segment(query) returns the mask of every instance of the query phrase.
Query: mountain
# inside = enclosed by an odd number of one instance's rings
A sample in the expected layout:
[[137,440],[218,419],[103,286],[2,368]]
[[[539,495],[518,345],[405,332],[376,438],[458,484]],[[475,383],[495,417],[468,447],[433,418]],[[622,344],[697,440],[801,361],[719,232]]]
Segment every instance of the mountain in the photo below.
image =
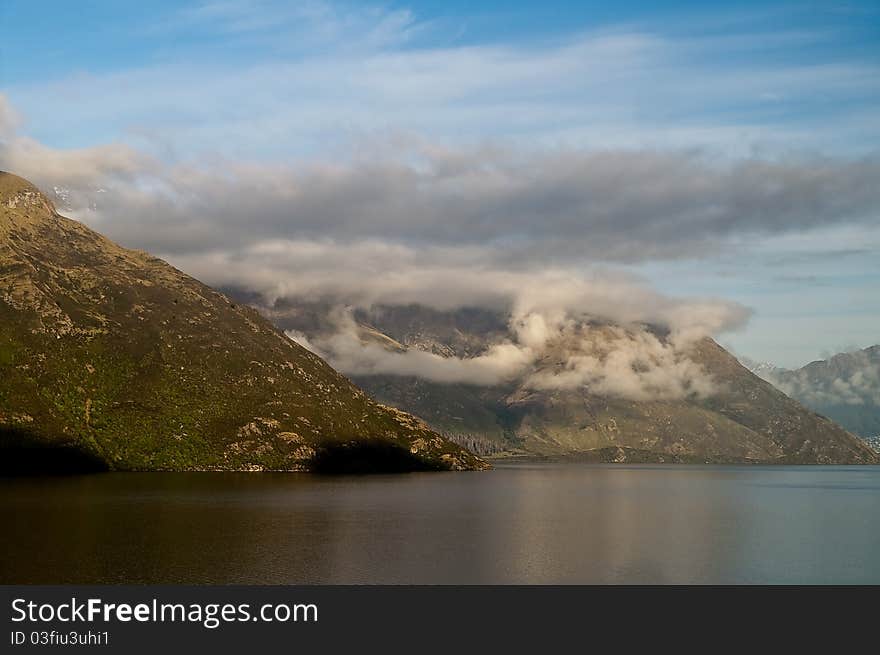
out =
[[[375,374],[352,374],[353,380],[381,401],[421,417],[435,429],[483,455],[515,455],[607,461],[652,462],[879,463],[880,457],[862,442],[825,417],[812,412],[748,370],[714,341],[705,337],[690,346],[688,358],[711,377],[714,391],[706,394],[687,393],[679,397],[641,397],[595,390],[586,385],[571,389],[527,384],[522,377],[494,385],[433,381],[423,375]],[[354,311],[358,340],[396,352],[426,351],[446,358],[472,358],[488,351],[492,344],[511,335],[501,314],[477,308],[444,312],[417,305]],[[530,372],[531,379],[567,373],[571,354],[588,343],[590,349],[610,351],[627,327],[586,322],[577,329],[575,342],[551,344]],[[329,323],[324,305],[284,301],[262,306],[261,311],[282,328],[293,331],[318,344]],[[652,328],[651,338],[662,344],[670,339],[660,328]]]
[[860,350],[837,354],[825,360],[815,361],[795,370],[772,367],[755,373],[771,382],[790,396],[814,410],[829,417],[848,430],[865,438],[880,437],[880,344]]
[[773,375],[776,371],[781,370],[775,364],[768,362],[762,362],[753,360],[747,357],[741,357],[738,358],[740,363],[748,370],[752,373],[764,379],[767,379]]
[[9,173],[0,173],[0,444],[2,466],[6,471],[33,468],[85,468],[137,470],[347,470],[480,469],[486,463],[400,410],[380,405],[314,354],[296,344],[251,308],[241,305],[145,252],[126,250],[77,222],[60,216],[44,195],[30,183]]

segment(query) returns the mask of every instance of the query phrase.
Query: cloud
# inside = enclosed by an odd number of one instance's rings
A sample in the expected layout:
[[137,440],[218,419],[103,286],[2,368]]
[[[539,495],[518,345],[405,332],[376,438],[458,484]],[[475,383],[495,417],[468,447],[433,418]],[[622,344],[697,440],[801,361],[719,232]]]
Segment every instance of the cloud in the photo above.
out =
[[[137,68],[93,68],[65,76],[63,67],[48,72],[56,79],[13,79],[6,87],[37,132],[0,96],[0,165],[57,192],[59,208],[128,246],[149,249],[210,284],[242,287],[270,298],[305,298],[352,306],[416,302],[447,310],[466,305],[492,308],[510,319],[509,348],[477,362],[438,362],[422,353],[359,352],[337,343],[356,370],[436,371],[436,379],[502,379],[515,369],[523,377],[547,348],[586,316],[621,324],[628,335],[613,339],[621,355],[597,354],[575,345],[545,386],[569,381],[618,389],[652,387],[650,369],[663,370],[669,389],[688,390],[680,355],[694,339],[742,327],[749,315],[745,307],[715,299],[673,299],[653,291],[656,281],[620,273],[620,268],[685,261],[695,278],[716,254],[805,235],[825,248],[827,231],[849,229],[861,240],[880,210],[876,61],[840,44],[853,35],[832,22],[822,29],[786,11],[786,29],[767,32],[760,15],[751,14],[726,25],[693,23],[611,26],[552,38],[484,41],[446,19],[431,23],[404,9],[307,0],[303,2],[208,0],[174,10],[130,35],[149,56]],[[45,146],[33,134],[48,142],[84,145],[69,151]],[[670,334],[660,339],[643,325],[662,325]],[[815,268],[813,253],[804,253],[805,267]]]
[[601,25],[582,32],[574,20],[569,33],[549,36],[512,30],[504,39],[492,38],[453,16],[427,21],[405,9],[367,3],[299,2],[229,0],[199,3],[157,17],[155,25],[127,25],[132,41],[147,54],[130,68],[72,61],[73,74],[56,64],[39,78],[9,80],[8,92],[53,142],[75,144],[96,138],[141,139],[150,134],[177,156],[218,152],[230,158],[284,157],[321,153],[347,139],[391,133],[417,134],[436,142],[464,145],[483,139],[549,147],[636,149],[701,148],[744,155],[757,150],[779,152],[800,149],[865,152],[877,141],[878,66],[867,50],[850,47],[865,36],[830,22],[818,28],[814,12],[786,12],[787,28],[767,29],[760,14],[734,25],[708,25],[686,19],[670,24]]
[[[0,151],[0,166],[23,177],[42,182],[43,189],[60,185],[72,187],[77,201],[81,203],[91,197],[90,205],[79,209],[94,207],[94,196],[104,184],[125,183],[136,184],[136,176],[146,173],[151,169],[151,159],[138,153],[129,147],[119,144],[65,151],[49,148],[29,138],[12,137]],[[48,181],[58,182],[47,188]]]
[[114,144],[71,150],[51,148],[35,140],[20,134],[23,119],[11,105],[5,95],[0,92],[0,168],[13,172],[28,179],[47,190],[59,185],[68,185],[75,193],[76,208],[85,209],[94,204],[94,192],[105,184],[136,185],[137,179],[156,174],[159,170],[159,164],[153,158],[122,144]]
[[[332,163],[309,160],[286,165],[216,160],[169,164],[123,144],[73,150],[55,150],[13,131],[0,146],[0,167],[29,177],[46,189],[61,186],[68,212],[126,245],[150,250],[210,284],[248,289],[271,301],[280,298],[306,299],[357,307],[417,303],[443,310],[472,306],[492,308],[508,318],[510,335],[473,358],[447,358],[415,350],[395,352],[365,341],[350,326],[308,337],[310,344],[345,373],[419,375],[436,381],[493,384],[514,380],[535,389],[583,388],[634,399],[711,394],[712,382],[687,355],[693,341],[743,327],[750,314],[746,307],[719,299],[674,299],[652,290],[649,281],[621,272],[619,264],[686,257],[702,258],[745,238],[872,222],[880,208],[880,162],[874,159],[803,158],[787,160],[716,160],[688,152],[547,150],[492,147],[449,148],[419,139],[391,140]],[[592,336],[580,331],[594,319],[618,325],[623,332],[606,334],[611,350],[590,346]],[[559,366],[547,368],[540,359],[555,349]],[[646,326],[660,326],[663,337]]]
[[693,397],[705,398],[714,394],[719,389],[709,372],[690,357],[687,343],[666,341],[645,329],[627,330],[617,326],[595,328],[580,326],[576,339],[567,340],[562,364],[550,369],[538,370],[525,378],[523,385],[528,388],[544,391],[582,389],[595,395],[617,397],[636,401],[653,400],[672,400]]
[[590,317],[574,315],[561,307],[549,314],[535,313],[510,317],[510,335],[487,345],[484,351],[472,357],[442,356],[417,347],[407,348],[387,340],[354,321],[351,311],[338,307],[331,312],[332,328],[309,337],[294,331],[288,331],[289,336],[325,359],[343,373],[354,376],[389,375],[412,376],[444,384],[460,383],[479,386],[514,385],[524,389],[540,391],[576,391],[632,400],[673,400],[691,397],[708,397],[718,390],[712,376],[690,357],[691,342],[659,336],[644,325],[594,325],[589,322]]
[[[217,160],[168,166],[121,144],[60,152],[23,137],[12,137],[0,153],[0,163],[46,186],[70,186],[70,208],[76,217],[103,227],[116,239],[168,254],[213,250],[244,251],[285,243],[368,244],[378,241],[410,248],[477,250],[495,266],[510,268],[580,261],[633,262],[702,256],[722,248],[730,239],[778,234],[830,225],[874,222],[880,209],[880,158],[836,159],[810,157],[783,161],[749,159],[718,162],[690,152],[515,150],[496,148],[447,149],[421,142],[401,144],[332,164],[311,161],[273,165]],[[83,211],[97,203],[97,212]],[[96,188],[107,191],[97,198]]]
[[366,5],[346,5],[318,0],[303,0],[293,3],[270,0],[212,0],[183,7],[155,25],[148,31],[176,34],[221,36],[226,43],[240,37],[278,48],[313,48],[330,45],[336,50],[355,45],[360,49],[393,45],[405,40],[408,35],[419,27],[411,11],[403,9],[388,9]]
[[334,303],[366,308],[376,305],[423,304],[443,311],[467,306],[494,309],[519,319],[533,313],[549,317],[560,311],[584,314],[625,324],[644,323],[664,325],[678,334],[695,330],[703,334],[716,334],[743,326],[750,315],[744,307],[717,299],[674,299],[653,291],[646,280],[619,271],[585,267],[508,269],[491,263],[491,254],[482,249],[419,248],[374,241],[345,245],[334,242],[275,242],[232,253],[220,251],[174,257],[175,264],[217,286],[243,288],[260,293],[269,304],[280,298],[294,297],[312,301],[329,299]]
[[837,355],[826,361],[815,362],[797,370],[790,370],[771,368],[758,371],[759,374],[787,394],[809,406],[818,408],[839,405],[862,406],[880,406],[880,348],[876,347]]
[[4,94],[0,93],[0,142],[15,135],[16,132],[20,126],[21,120],[19,115],[12,106],[8,99]]
[[389,350],[380,342],[367,339],[348,313],[338,313],[334,331],[309,340],[301,340],[297,334],[287,334],[317,354],[327,359],[334,367],[346,374],[355,376],[376,375],[391,375],[414,376],[442,383],[467,383],[482,386],[490,386],[509,381],[522,373],[534,358],[531,350],[508,341],[490,345],[484,353],[469,358],[445,357],[417,349]]

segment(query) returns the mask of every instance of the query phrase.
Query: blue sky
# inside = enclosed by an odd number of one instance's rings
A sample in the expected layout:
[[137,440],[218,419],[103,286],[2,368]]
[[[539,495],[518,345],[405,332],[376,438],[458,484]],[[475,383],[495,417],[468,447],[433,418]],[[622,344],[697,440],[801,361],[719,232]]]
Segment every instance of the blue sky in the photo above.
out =
[[[6,24],[17,26],[4,35],[1,78],[14,105],[28,118],[27,133],[53,146],[72,147],[135,136],[164,122],[178,139],[199,124],[192,147],[216,148],[216,135],[204,127],[244,116],[272,121],[278,109],[270,104],[295,101],[299,93],[313,93],[321,103],[345,102],[347,89],[341,84],[335,96],[331,76],[321,84],[283,76],[313,70],[315,60],[344,60],[364,52],[464,54],[471,48],[512,49],[536,62],[566,55],[564,49],[587,35],[620,41],[594,56],[621,57],[621,69],[577,85],[561,71],[533,96],[506,88],[485,90],[497,104],[545,111],[535,118],[494,120],[504,109],[477,117],[426,116],[421,120],[395,118],[394,128],[428,131],[448,139],[463,130],[469,138],[548,138],[556,125],[561,139],[602,142],[584,127],[591,120],[615,130],[602,144],[716,145],[749,141],[748,145],[864,152],[878,133],[876,64],[880,59],[880,11],[870,3],[712,3],[711,12],[704,3],[485,2],[475,11],[466,2],[387,4],[218,0],[211,2],[11,2],[2,5]],[[290,132],[290,139],[256,140],[242,133],[235,153],[277,157],[304,148],[303,135]],[[217,88],[236,75],[256,77],[252,89],[264,97],[231,98]],[[338,122],[348,127],[386,127],[378,113],[338,112]],[[483,109],[489,102],[465,86],[439,98],[445,103],[460,99]],[[412,103],[419,87],[399,91],[396,104]],[[45,99],[48,92],[68,107],[63,113]],[[627,139],[616,131],[629,128],[635,133]]]
[[[218,0],[211,2],[27,2],[7,0],[0,9],[6,30],[0,49],[0,80],[18,143],[18,160],[34,166],[45,182],[94,188],[138,180],[138,188],[165,188],[171,168],[212,176],[230,161],[279,171],[362,165],[364,157],[419,166],[468,157],[468,166],[518,169],[510,163],[563,151],[585,157],[598,152],[698,154],[702,167],[725,166],[755,160],[794,166],[801,176],[828,159],[835,166],[876,160],[880,133],[880,8],[875,3],[533,2],[445,2],[363,3]],[[664,294],[709,296],[737,302],[754,311],[748,326],[719,338],[739,353],[793,367],[837,349],[880,343],[880,233],[877,206],[866,200],[846,214],[831,206],[799,223],[795,212],[781,225],[765,230],[751,220],[741,229],[734,214],[688,247],[671,248],[681,232],[660,232],[661,221],[644,208],[643,224],[656,219],[658,249],[642,242],[606,258],[586,245],[582,260],[555,261],[544,236],[493,233],[497,246],[533,239],[528,256],[535,269],[603,266],[639,276]],[[151,240],[149,234],[85,212],[82,216],[129,245],[156,248],[183,263],[203,254]],[[72,150],[87,158],[95,179],[70,181],[63,170],[37,164],[37,156],[61,156]],[[399,241],[380,231],[356,235],[421,248],[448,247],[435,226]],[[274,238],[299,238],[298,226],[273,216]],[[548,230],[571,228],[571,217],[545,218],[536,202],[535,224],[547,220]],[[809,214],[817,202],[798,204]],[[561,190],[561,178],[546,184]]]

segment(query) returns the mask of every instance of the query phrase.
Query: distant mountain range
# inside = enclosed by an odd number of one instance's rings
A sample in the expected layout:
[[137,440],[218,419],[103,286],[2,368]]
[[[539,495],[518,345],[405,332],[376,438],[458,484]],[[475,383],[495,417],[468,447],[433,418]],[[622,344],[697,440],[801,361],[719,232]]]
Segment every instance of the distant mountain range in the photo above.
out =
[[815,361],[795,370],[781,368],[765,363],[744,362],[750,369],[808,407],[829,417],[848,430],[865,438],[880,438],[880,344],[860,350],[837,354],[825,360]]
[[62,217],[40,191],[18,176],[0,172],[0,471],[84,468],[131,470],[326,470],[351,471],[485,468],[484,462],[406,413],[380,405],[318,357],[291,340],[252,309],[239,304],[147,253],[124,249],[75,221]]
[[[380,400],[421,417],[435,429],[482,454],[572,458],[593,461],[666,462],[875,463],[880,457],[862,442],[825,417],[817,415],[752,373],[710,338],[699,339],[689,347],[686,360],[670,360],[669,367],[676,372],[690,365],[698,378],[704,374],[711,388],[701,390],[699,379],[672,396],[603,391],[598,377],[594,386],[556,387],[552,384],[535,385],[533,380],[560,380],[570,371],[573,361],[601,360],[606,372],[613,362],[615,343],[649,344],[664,357],[671,337],[658,327],[634,328],[588,320],[572,329],[570,341],[553,343],[529,372],[529,384],[521,377],[498,384],[460,381],[449,382],[404,369],[399,374],[350,372],[356,383]],[[451,362],[468,363],[511,336],[504,315],[476,308],[443,311],[411,305],[353,311],[351,318],[359,345],[397,355],[430,353]],[[334,348],[332,305],[291,299],[267,305],[252,295],[248,299],[276,324],[317,350]],[[650,349],[643,359],[626,364],[644,370],[646,377],[665,371],[652,368]]]

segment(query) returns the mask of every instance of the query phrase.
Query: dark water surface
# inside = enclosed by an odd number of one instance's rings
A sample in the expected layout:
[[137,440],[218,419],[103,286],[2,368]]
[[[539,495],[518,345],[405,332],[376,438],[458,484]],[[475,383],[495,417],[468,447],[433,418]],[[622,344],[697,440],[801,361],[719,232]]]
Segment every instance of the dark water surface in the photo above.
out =
[[0,479],[0,583],[838,583],[880,583],[880,467],[738,467],[517,464],[482,473],[430,473],[365,477],[325,477],[295,474],[103,474],[52,478]]

